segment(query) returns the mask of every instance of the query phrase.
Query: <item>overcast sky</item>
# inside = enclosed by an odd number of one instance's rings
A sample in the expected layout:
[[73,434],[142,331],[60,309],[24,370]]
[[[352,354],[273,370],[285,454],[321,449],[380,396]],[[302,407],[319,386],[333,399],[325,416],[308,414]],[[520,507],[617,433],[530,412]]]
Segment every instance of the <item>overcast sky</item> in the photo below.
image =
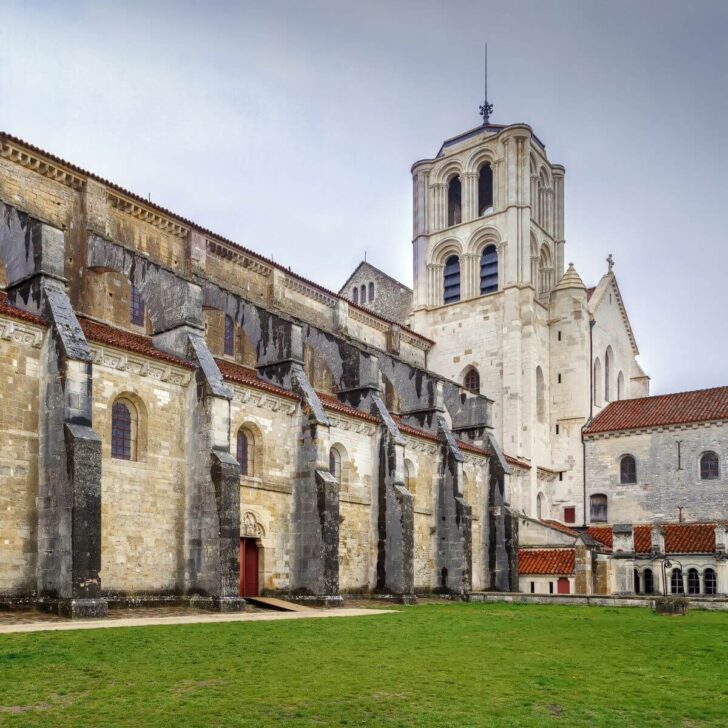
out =
[[490,94],[496,123],[528,122],[546,145],[551,161],[566,165],[566,255],[589,286],[599,281],[610,252],[654,393],[728,384],[728,131],[728,0],[598,2],[589,0],[524,2],[270,1],[262,2],[43,2],[0,0],[0,128],[116,182],[337,290],[362,257],[411,284],[411,163],[435,154],[443,140],[477,125],[482,92],[482,42],[490,43]]

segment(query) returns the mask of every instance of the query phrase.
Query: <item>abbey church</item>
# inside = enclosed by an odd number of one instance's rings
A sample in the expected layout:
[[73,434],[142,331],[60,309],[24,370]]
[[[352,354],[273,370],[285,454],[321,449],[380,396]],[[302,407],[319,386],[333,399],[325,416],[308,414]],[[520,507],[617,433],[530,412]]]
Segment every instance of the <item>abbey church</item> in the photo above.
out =
[[563,167],[549,160],[543,143],[527,125],[484,125],[445,141],[436,155],[413,164],[413,287],[364,262],[336,293],[123,188],[5,133],[0,141],[0,605],[33,604],[73,616],[103,616],[111,604],[190,602],[213,610],[238,610],[259,593],[334,607],[352,594],[413,603],[419,594],[440,593],[465,599],[487,592],[636,595],[667,591],[706,599],[728,594],[726,522],[728,515],[728,387],[652,397],[610,256],[603,278],[590,288],[565,260]]

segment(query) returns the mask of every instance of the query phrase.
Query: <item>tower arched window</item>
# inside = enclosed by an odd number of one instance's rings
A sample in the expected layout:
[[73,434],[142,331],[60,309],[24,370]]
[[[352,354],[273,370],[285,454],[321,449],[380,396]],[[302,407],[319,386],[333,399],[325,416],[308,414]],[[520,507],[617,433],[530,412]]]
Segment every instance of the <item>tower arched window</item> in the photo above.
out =
[[634,568],[633,572],[634,586],[634,592],[637,594],[641,593],[640,592],[640,574],[638,570]]
[[460,177],[457,175],[450,179],[448,186],[448,226],[459,224],[462,220],[461,189],[461,184]]
[[360,288],[360,295],[361,303],[363,304],[367,302],[367,292],[366,285],[362,284]]
[[341,485],[342,463],[342,457],[338,448],[334,446],[330,449],[329,456],[329,472]]
[[536,508],[537,512],[537,518],[542,519],[544,515],[545,499],[543,493],[538,493],[537,498]]
[[359,303],[359,290],[357,285],[356,287],[354,287],[352,295],[354,305]]
[[624,455],[620,461],[620,484],[634,484],[637,482],[636,463],[634,456],[630,455]]
[[112,458],[124,460],[137,460],[137,444],[138,418],[136,408],[130,400],[119,397],[112,406],[111,453]]
[[224,354],[227,356],[234,356],[234,323],[232,318],[227,314],[225,317],[224,344]]
[[145,322],[145,304],[140,290],[132,283],[131,289],[130,312],[131,324],[139,326],[143,326]]
[[248,428],[241,427],[238,431],[236,445],[236,455],[240,468],[241,475],[252,476],[255,474],[255,441],[252,433]]
[[622,371],[620,371],[617,378],[617,400],[622,400],[625,396],[625,382],[624,375]]
[[545,385],[543,372],[540,366],[537,366],[536,371],[536,391],[537,417],[538,421],[542,423],[545,422],[546,416],[545,391]]
[[371,303],[374,299],[374,290],[375,292],[374,284],[373,282],[369,282],[368,287],[368,299]]
[[703,480],[716,480],[720,478],[720,465],[718,455],[712,451],[708,451],[703,453],[700,459],[700,478]]
[[460,263],[457,255],[451,255],[446,259],[444,270],[444,279],[443,298],[445,304],[460,301]]
[[485,163],[479,168],[478,185],[478,215],[482,216],[493,211],[493,175],[490,163]]
[[481,256],[480,269],[480,294],[486,294],[498,291],[498,257],[495,245],[489,245],[484,248]]
[[704,594],[708,596],[717,595],[717,583],[716,574],[715,570],[711,568],[706,568],[703,574],[704,580]]
[[480,393],[480,378],[478,370],[471,366],[467,371],[464,378],[464,387],[473,393],[478,394]]
[[608,505],[607,496],[604,494],[595,494],[590,497],[590,520],[593,522],[607,522],[608,510]]
[[681,569],[677,568],[672,570],[671,577],[671,594],[684,594],[684,586],[683,577]]

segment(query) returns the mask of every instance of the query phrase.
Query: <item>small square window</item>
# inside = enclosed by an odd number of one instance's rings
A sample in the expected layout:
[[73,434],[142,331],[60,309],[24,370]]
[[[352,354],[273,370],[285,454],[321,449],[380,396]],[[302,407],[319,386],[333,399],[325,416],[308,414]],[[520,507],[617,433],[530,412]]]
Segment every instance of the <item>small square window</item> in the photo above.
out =
[[574,505],[569,507],[565,507],[563,512],[564,514],[564,523],[570,524],[574,524],[576,519],[575,518],[575,509]]

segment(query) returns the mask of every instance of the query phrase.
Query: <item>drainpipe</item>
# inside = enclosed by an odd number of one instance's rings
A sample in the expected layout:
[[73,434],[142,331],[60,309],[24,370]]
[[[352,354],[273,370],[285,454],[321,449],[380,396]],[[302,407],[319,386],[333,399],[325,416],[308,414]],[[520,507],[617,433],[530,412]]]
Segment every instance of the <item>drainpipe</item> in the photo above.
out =
[[590,318],[589,327],[589,379],[590,383],[589,392],[589,416],[587,421],[582,427],[581,433],[582,435],[582,449],[583,493],[583,525],[586,529],[587,524],[586,509],[586,447],[584,431],[591,422],[593,417],[593,401],[594,379],[593,356],[593,328],[595,324],[595,320]]

